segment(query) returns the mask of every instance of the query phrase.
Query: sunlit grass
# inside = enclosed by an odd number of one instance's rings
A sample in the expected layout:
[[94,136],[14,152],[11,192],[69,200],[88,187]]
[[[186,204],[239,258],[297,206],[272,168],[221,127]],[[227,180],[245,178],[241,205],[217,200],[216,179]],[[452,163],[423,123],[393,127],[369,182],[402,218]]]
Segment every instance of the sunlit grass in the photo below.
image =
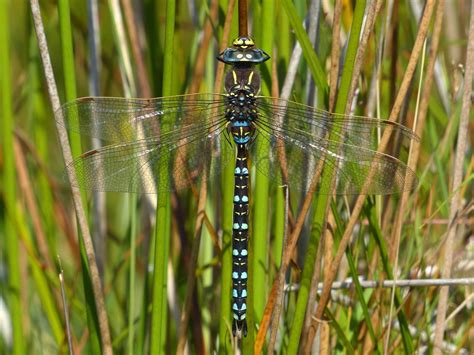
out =
[[[3,3],[0,24],[1,91],[0,200],[0,296],[7,306],[8,318],[0,320],[13,331],[12,337],[0,332],[0,353],[66,353],[67,343],[56,261],[59,254],[63,265],[74,353],[99,353],[101,340],[94,303],[68,187],[61,174],[64,169],[36,43],[27,7]],[[131,196],[114,193],[105,194],[105,252],[97,254],[99,265],[103,265],[103,291],[115,353],[171,353],[176,352],[183,301],[190,291],[186,283],[189,272],[197,275],[186,340],[190,353],[231,351],[230,274],[233,179],[232,162],[220,175],[210,180],[197,270],[187,268],[197,216],[199,185],[177,194],[166,193],[155,196]],[[419,184],[410,194],[402,218],[397,216],[401,196],[367,197],[337,273],[337,280],[364,278],[372,280],[440,277],[451,195],[452,167],[459,122],[462,72],[451,64],[463,63],[463,57],[451,57],[452,37],[441,37],[438,68],[429,101],[426,125],[420,137],[420,154],[416,168]],[[219,1],[219,10],[210,27],[211,38],[207,52],[200,53],[206,23],[212,15],[212,3],[187,1],[174,2],[161,0],[132,5],[139,51],[133,52],[132,33],[123,4],[112,10],[110,1],[99,3],[101,66],[99,85],[101,96],[145,95],[164,96],[189,93],[190,87],[202,92],[214,92],[218,54],[226,19],[230,21],[226,1]],[[390,289],[365,289],[356,281],[353,289],[334,291],[320,327],[319,344],[336,352],[383,352],[388,330],[389,352],[415,351],[425,346],[430,349],[439,289],[427,287],[396,290],[392,307]],[[315,47],[302,24],[309,11],[304,2],[280,1],[250,1],[250,30],[257,44],[273,57],[261,68],[264,96],[281,91],[296,41],[302,43],[302,55],[290,99],[305,103],[310,93],[317,98],[319,108],[328,108],[333,2],[322,2]],[[325,282],[357,198],[316,195],[305,223],[285,281],[299,290],[285,293],[277,341],[274,348],[282,354],[308,348],[305,341],[309,335],[307,308],[313,313],[316,307],[307,305],[313,290],[314,270],[321,270],[318,281]],[[354,114],[390,115],[411,54],[419,23],[409,2],[401,2],[391,15],[391,22],[387,25],[387,9],[382,7],[365,52],[356,99],[348,104]],[[252,351],[281,259],[285,204],[282,188],[262,174],[252,179],[250,244],[251,249],[249,336],[241,345],[248,353]],[[89,95],[90,73],[87,11],[82,3],[62,1],[41,3],[50,52],[61,97],[66,100]],[[342,9],[341,64],[335,112],[345,113],[364,15],[363,0]],[[468,333],[473,321],[468,312],[459,312],[447,326],[446,345],[471,352]],[[397,121],[412,128],[415,123],[418,92],[423,89],[424,80],[419,81],[422,66],[419,60],[412,84],[403,97],[404,103]],[[470,220],[461,211],[456,254],[461,261],[468,258]],[[466,1],[450,11],[462,34],[469,23]],[[464,201],[472,201],[472,161],[465,160],[465,183],[460,190]],[[467,295],[462,287],[451,288],[450,311],[463,302]],[[302,197],[293,193],[289,198],[292,218],[296,219]],[[401,228],[398,263],[395,269],[393,237],[395,229]],[[80,135],[70,134],[75,157],[82,153]],[[409,154],[406,145],[388,147],[406,162]],[[89,212],[95,204],[92,194],[83,193]],[[454,41],[462,54],[466,50],[466,37]],[[454,276],[474,277],[471,272],[454,268]],[[229,41],[238,35],[235,13]],[[194,76],[198,65],[202,66],[202,79]],[[90,212],[90,224],[94,229],[96,213]],[[379,50],[385,50],[378,68]],[[289,219],[288,236],[295,220]],[[428,32],[429,44],[433,33],[431,26]],[[21,175],[22,157],[26,174]]]

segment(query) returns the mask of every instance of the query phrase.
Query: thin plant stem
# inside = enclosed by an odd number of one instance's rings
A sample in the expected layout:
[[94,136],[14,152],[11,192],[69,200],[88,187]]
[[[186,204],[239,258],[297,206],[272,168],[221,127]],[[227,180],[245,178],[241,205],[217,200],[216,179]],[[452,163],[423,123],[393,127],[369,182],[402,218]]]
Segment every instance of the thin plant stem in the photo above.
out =
[[[390,288],[397,287],[395,288],[416,287],[431,287],[454,286],[467,286],[474,285],[474,278],[466,278],[450,278],[446,279],[442,278],[410,279],[376,280],[362,280],[358,281],[362,288]],[[332,290],[349,289],[354,288],[354,281],[348,280],[343,281],[334,281],[331,288]],[[285,292],[293,292],[299,290],[299,285],[287,285],[285,288]],[[319,282],[317,287],[318,293],[324,289],[324,282]]]
[[242,37],[247,37],[248,35],[248,7],[247,0],[239,0],[238,3],[238,10],[239,18],[238,16],[239,26],[239,36]]
[[69,316],[69,310],[68,306],[66,293],[64,283],[64,273],[62,268],[61,261],[60,257],[58,256],[59,273],[58,275],[60,283],[61,289],[61,294],[62,298],[64,315],[64,319],[66,326],[66,332],[68,343],[69,355],[73,355],[73,348],[71,330],[71,326]]

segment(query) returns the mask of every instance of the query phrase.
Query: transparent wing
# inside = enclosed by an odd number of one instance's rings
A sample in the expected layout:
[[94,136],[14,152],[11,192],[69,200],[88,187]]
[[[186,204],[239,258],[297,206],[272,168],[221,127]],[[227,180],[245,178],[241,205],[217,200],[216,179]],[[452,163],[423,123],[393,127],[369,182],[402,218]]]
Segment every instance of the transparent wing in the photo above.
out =
[[147,99],[96,97],[81,98],[65,104],[61,107],[66,127],[71,131],[110,142],[127,142],[159,135],[162,128],[168,131],[179,130],[181,126],[201,123],[204,117],[208,117],[216,111],[222,112],[225,96],[217,94],[193,94],[178,96]]
[[342,142],[369,149],[376,149],[378,144],[377,139],[377,132],[381,135],[384,131],[389,130],[402,138],[418,140],[420,139],[408,128],[397,123],[364,116],[346,115],[333,113],[310,106],[290,101],[268,97],[257,97],[257,104],[259,111],[266,117],[270,119],[283,128],[290,128],[293,130],[302,132],[304,134],[309,134],[324,137],[328,131],[339,132],[337,135]]
[[[370,181],[365,191],[366,194],[388,194],[412,189],[414,185],[408,186],[405,182],[405,175],[415,175],[403,162],[390,155],[376,152],[378,142],[377,136],[388,130],[408,139],[416,139],[415,135],[407,128],[390,122],[366,117],[337,115],[293,102],[279,100],[275,105],[272,98],[258,98],[259,121],[255,123],[258,132],[255,140],[261,139],[269,143],[270,153],[266,155],[261,149],[262,144],[254,143],[254,159],[260,171],[294,188],[306,190],[311,179],[317,171],[319,164],[323,164],[326,172],[331,175],[336,185],[335,192],[339,194],[360,194],[363,190],[364,185],[370,176]],[[332,134],[339,139],[329,140],[329,132],[338,132]]]
[[77,172],[79,180],[83,182],[88,189],[104,191],[151,193],[162,191],[180,190],[192,184],[197,184],[202,176],[202,170],[210,168],[210,175],[218,174],[225,165],[234,158],[231,154],[223,156],[220,149],[221,140],[220,135],[225,129],[225,119],[221,118],[209,124],[190,125],[183,127],[178,131],[174,131],[164,134],[159,137],[152,137],[126,143],[111,145],[85,153],[66,168],[73,169]]

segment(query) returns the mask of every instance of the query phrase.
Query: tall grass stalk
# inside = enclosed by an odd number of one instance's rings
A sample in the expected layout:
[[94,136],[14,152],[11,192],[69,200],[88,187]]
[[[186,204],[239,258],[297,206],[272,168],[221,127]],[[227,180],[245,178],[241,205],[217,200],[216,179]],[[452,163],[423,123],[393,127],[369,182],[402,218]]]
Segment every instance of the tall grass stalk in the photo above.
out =
[[15,158],[13,148],[13,127],[14,129],[12,86],[10,67],[11,69],[10,14],[10,1],[2,1],[0,5],[0,86],[1,133],[3,158],[3,190],[5,202],[4,219],[5,252],[8,266],[8,283],[7,302],[11,311],[13,336],[12,343],[12,352],[19,355],[25,354],[24,331],[22,320],[23,310],[26,305],[21,304],[21,295],[27,290],[22,290],[20,271],[19,234],[15,227],[17,209],[16,190]]
[[[221,202],[222,210],[220,215],[221,219],[222,236],[221,240],[222,250],[222,254],[220,276],[221,283],[219,313],[219,354],[226,354],[232,352],[231,333],[231,304],[230,299],[232,284],[232,234],[233,220],[234,170],[233,164],[228,164],[223,170],[221,180],[221,191],[222,197]],[[228,45],[231,33],[236,33],[237,29],[237,22],[234,15],[236,0],[229,0],[227,5],[225,0],[220,2],[220,8],[226,10],[226,16],[223,27],[221,39],[219,45],[219,52],[222,52]],[[218,63],[214,87],[214,92],[221,92],[225,69],[224,63]],[[224,155],[232,154],[232,148],[223,136],[221,140],[222,151]]]
[[[268,269],[268,262],[269,240],[268,236],[269,226],[269,181],[268,177],[255,169],[255,180],[252,233],[249,236],[252,247],[251,255],[249,258],[251,264],[250,283],[252,292],[249,296],[249,305],[253,305],[253,318],[250,310],[248,317],[249,335],[246,343],[247,351],[250,352],[253,347],[254,327],[255,323],[259,324],[263,314],[269,276]],[[262,3],[261,13],[260,17],[261,21],[255,22],[260,28],[261,34],[260,45],[268,54],[273,52],[274,39],[275,3],[273,0],[264,0]],[[260,66],[260,70],[262,73],[262,95],[270,96],[271,89],[271,69],[272,65],[271,61],[268,61]],[[262,139],[257,141],[257,151],[260,152],[256,159],[262,158],[268,165],[268,160],[264,159],[269,153],[270,146],[268,140]],[[265,165],[261,167],[265,170]]]
[[[158,193],[157,209],[156,212],[156,221],[154,237],[155,248],[152,305],[150,354],[162,354],[166,353],[166,338],[168,326],[167,303],[167,272],[170,242],[170,195],[166,192]],[[163,96],[170,96],[172,93],[174,40],[175,28],[175,20],[176,4],[174,0],[168,0],[166,4],[165,40],[163,78]],[[161,154],[160,161],[159,181],[165,181],[168,177],[168,154]],[[170,126],[162,125],[161,135],[172,128]]]
[[138,229],[137,226],[137,214],[133,207],[137,205],[137,198],[136,194],[132,193],[129,199],[130,200],[129,204],[131,207],[130,239],[130,256],[129,279],[129,291],[130,293],[128,303],[128,329],[127,346],[128,354],[133,355],[135,352],[134,340],[135,332],[135,321],[136,313],[135,315],[136,291],[136,237]]
[[[64,84],[65,86],[65,101],[71,101],[77,98],[76,80],[74,58],[73,43],[70,16],[70,7],[69,0],[60,0],[58,4],[59,24],[62,55]],[[90,344],[94,352],[100,351],[100,333],[99,326],[97,322],[97,313],[89,272],[83,272],[84,293],[86,293],[87,307],[87,319],[89,326],[92,331]],[[75,133],[70,134],[70,145],[73,156],[79,156],[82,152],[80,136]],[[80,239],[81,249],[81,257],[85,270],[89,270],[90,267],[87,258],[87,253],[82,240]],[[81,194],[84,208],[87,210],[87,200],[86,193],[81,187]]]

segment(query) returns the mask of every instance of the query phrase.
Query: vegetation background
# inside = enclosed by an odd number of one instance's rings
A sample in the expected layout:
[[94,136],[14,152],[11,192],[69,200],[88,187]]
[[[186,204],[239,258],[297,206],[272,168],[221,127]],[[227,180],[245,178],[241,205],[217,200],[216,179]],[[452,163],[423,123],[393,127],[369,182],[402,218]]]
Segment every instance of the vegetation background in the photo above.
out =
[[[84,230],[79,234],[70,188],[63,176],[64,164],[28,1],[2,1],[0,7],[0,105],[1,109],[0,190],[0,353],[31,354],[78,353],[172,353],[186,350],[192,353],[229,352],[239,346],[246,353],[265,351],[281,353],[309,352],[360,353],[424,352],[474,353],[473,286],[396,288],[365,288],[361,280],[474,278],[473,157],[472,71],[466,58],[469,30],[473,20],[470,0],[319,1],[261,0],[249,1],[249,22],[251,37],[273,58],[262,67],[263,95],[288,95],[293,101],[314,104],[323,109],[394,119],[416,131],[421,140],[407,147],[391,146],[417,172],[418,186],[408,193],[385,197],[333,198],[316,195],[299,231],[295,221],[286,223],[284,191],[263,177],[257,178],[252,210],[249,336],[239,344],[230,337],[230,251],[232,172],[227,170],[209,187],[206,198],[199,198],[199,187],[179,195],[160,195],[156,214],[156,197],[127,194],[81,194],[94,240],[100,283],[95,280],[89,245],[83,243]],[[234,1],[115,0],[95,1],[41,1],[42,18],[61,103],[86,95],[147,97],[222,91],[222,67],[214,57],[237,36],[237,6]],[[282,297],[271,290],[279,268],[292,257]],[[282,307],[280,321],[273,322],[267,335],[270,317],[264,310],[269,300]],[[332,280],[352,280],[351,288],[329,291]],[[71,133],[71,148],[76,157],[82,152],[80,136]],[[294,252],[283,239],[300,238]],[[316,291],[321,281],[326,284],[320,295]],[[326,206],[330,207],[325,227]]]

